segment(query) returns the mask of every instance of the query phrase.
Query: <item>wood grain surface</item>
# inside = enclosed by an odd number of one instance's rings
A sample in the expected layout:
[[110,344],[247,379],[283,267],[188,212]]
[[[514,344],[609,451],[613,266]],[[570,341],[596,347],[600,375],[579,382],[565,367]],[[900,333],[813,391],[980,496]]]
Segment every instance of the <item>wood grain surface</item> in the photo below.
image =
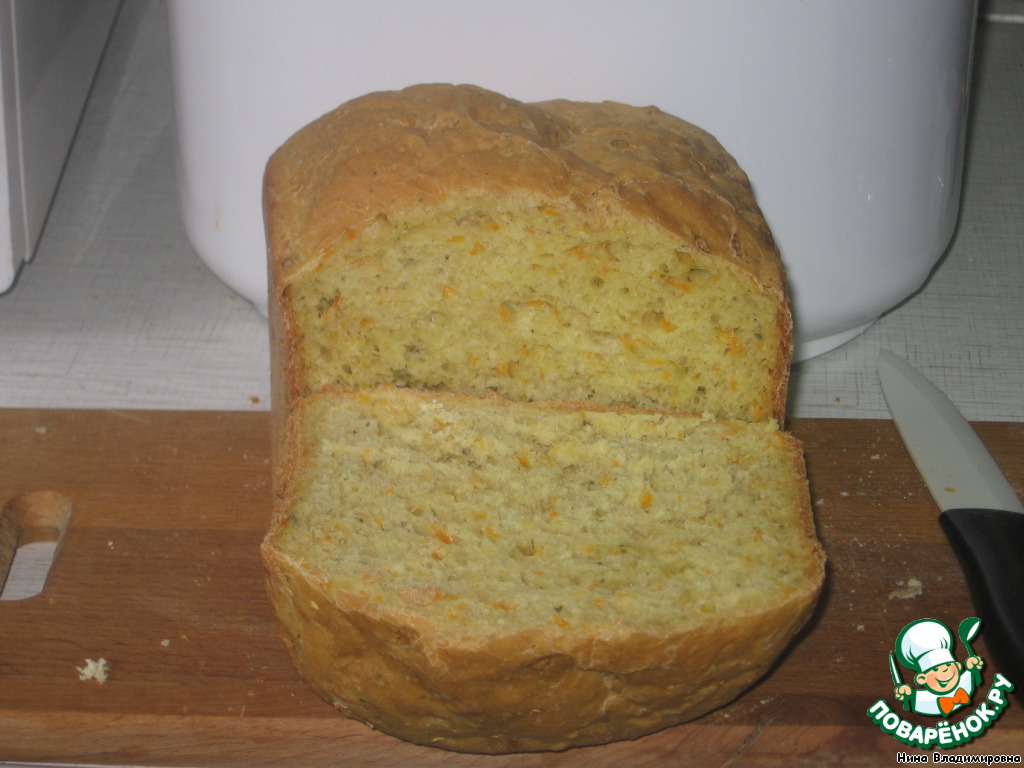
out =
[[[298,679],[280,643],[264,593],[258,547],[270,512],[269,416],[265,413],[27,410],[0,410],[0,502],[30,490],[56,490],[74,499],[74,516],[44,593],[23,601],[0,603],[0,760],[164,766],[578,766],[891,765],[906,748],[871,722],[866,711],[878,698],[893,703],[887,656],[900,629],[912,620],[929,616],[953,626],[973,612],[962,577],[937,523],[937,510],[888,420],[794,420],[790,429],[804,441],[819,532],[829,556],[827,591],[811,624],[769,676],[732,704],[693,722],[636,741],[550,754],[491,757],[454,754],[407,744],[345,719],[319,699]],[[1024,483],[1024,423],[977,423],[976,428],[1019,491]],[[961,751],[984,754],[1020,754],[1024,749],[1024,716],[1015,700],[988,731]],[[78,668],[101,657],[109,663],[106,683],[80,679]],[[982,634],[974,649],[992,666]]]

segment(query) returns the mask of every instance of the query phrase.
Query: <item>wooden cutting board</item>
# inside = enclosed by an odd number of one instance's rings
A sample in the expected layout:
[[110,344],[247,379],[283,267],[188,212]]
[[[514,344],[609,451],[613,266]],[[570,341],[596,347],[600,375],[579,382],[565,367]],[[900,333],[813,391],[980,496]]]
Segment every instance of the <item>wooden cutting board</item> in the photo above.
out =
[[[937,524],[937,511],[889,421],[799,420],[790,429],[805,442],[815,514],[830,564],[826,592],[811,625],[767,678],[731,705],[697,721],[631,742],[550,754],[491,757],[458,755],[404,743],[347,720],[310,692],[298,678],[282,648],[264,595],[258,547],[270,510],[269,417],[266,413],[0,410],[0,500],[40,488],[61,491],[75,501],[71,523],[45,592],[28,600],[0,603],[0,760],[179,766],[443,766],[892,765],[906,748],[868,719],[867,709],[880,698],[894,704],[887,656],[900,629],[912,620],[931,616],[953,627],[973,613],[963,578]],[[975,426],[1019,491],[1024,484],[1024,424],[986,423]],[[1020,754],[1024,749],[1024,716],[1014,700],[990,729],[963,751],[987,754]],[[81,681],[77,668],[103,657],[110,667],[107,682]],[[982,632],[974,647],[992,668]],[[907,713],[906,717],[927,726],[935,721]]]

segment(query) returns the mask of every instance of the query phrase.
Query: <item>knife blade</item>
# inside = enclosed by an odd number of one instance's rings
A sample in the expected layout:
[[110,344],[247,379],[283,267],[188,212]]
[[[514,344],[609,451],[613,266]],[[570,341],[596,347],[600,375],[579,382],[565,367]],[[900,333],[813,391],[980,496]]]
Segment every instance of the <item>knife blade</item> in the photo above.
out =
[[1024,505],[965,417],[939,388],[903,359],[884,349],[878,357],[878,374],[885,400],[903,441],[941,511],[939,522],[961,565],[977,613],[984,623],[983,635],[995,659],[997,670],[1014,683],[1016,695],[1021,700],[1024,689]]

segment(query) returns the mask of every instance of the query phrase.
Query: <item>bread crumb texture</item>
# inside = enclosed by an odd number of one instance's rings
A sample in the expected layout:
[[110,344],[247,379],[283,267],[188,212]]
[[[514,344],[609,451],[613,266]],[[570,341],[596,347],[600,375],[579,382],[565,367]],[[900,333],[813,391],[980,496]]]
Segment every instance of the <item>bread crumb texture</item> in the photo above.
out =
[[307,405],[301,429],[303,461],[278,547],[299,566],[326,579],[326,589],[355,593],[384,610],[403,611],[434,621],[433,632],[460,635],[519,630],[548,624],[600,632],[674,629],[706,621],[708,616],[757,611],[766,596],[785,597],[803,584],[811,546],[800,512],[798,455],[772,423],[746,424],[652,414],[547,408],[397,390],[316,398]]
[[757,290],[748,274],[685,249],[659,226],[627,218],[597,232],[579,210],[532,200],[456,198],[442,205],[381,219],[325,250],[321,261],[291,282],[297,324],[303,329],[299,348],[310,391],[334,384],[356,389],[390,383],[415,388],[481,394],[492,391],[514,400],[584,399],[608,406],[631,404],[756,420],[773,413],[772,392],[765,382],[781,344],[774,299]]

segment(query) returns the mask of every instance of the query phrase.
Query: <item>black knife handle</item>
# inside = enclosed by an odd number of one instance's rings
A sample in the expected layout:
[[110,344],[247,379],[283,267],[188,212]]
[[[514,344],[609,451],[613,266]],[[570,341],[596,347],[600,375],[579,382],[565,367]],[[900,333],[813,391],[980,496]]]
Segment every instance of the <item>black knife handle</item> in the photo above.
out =
[[940,514],[940,523],[960,562],[978,615],[983,620],[982,633],[995,661],[995,669],[1014,684],[1014,696],[1024,704],[1024,514],[999,510],[965,508],[948,510]]

